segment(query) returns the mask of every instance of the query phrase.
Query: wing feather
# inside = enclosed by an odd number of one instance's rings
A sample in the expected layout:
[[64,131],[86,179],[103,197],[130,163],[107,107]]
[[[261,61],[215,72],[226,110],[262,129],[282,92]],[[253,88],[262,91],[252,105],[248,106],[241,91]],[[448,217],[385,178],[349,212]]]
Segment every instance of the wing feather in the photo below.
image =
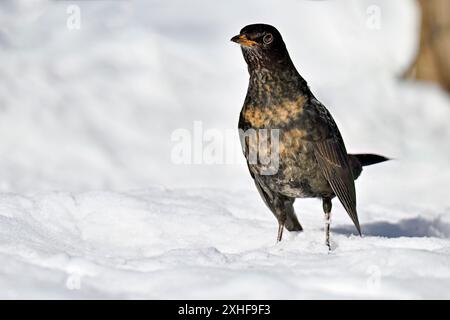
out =
[[332,189],[346,210],[355,225],[360,235],[361,233],[360,226],[357,214],[356,203],[356,195],[353,174],[349,163],[348,156],[343,141],[337,137],[332,137],[324,140],[314,142],[314,152],[322,172],[329,183]]

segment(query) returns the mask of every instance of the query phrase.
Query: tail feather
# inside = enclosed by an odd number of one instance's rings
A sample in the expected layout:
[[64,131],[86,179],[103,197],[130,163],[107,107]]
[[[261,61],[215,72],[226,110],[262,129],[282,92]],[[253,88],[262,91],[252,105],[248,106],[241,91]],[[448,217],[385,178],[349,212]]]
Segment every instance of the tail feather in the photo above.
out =
[[367,166],[386,161],[391,159],[386,157],[374,154],[349,154],[349,159],[352,170],[353,176],[355,180],[359,177],[362,171],[363,166]]
[[380,155],[372,154],[353,154],[352,156],[356,157],[361,164],[363,166],[367,166],[390,160],[389,158]]

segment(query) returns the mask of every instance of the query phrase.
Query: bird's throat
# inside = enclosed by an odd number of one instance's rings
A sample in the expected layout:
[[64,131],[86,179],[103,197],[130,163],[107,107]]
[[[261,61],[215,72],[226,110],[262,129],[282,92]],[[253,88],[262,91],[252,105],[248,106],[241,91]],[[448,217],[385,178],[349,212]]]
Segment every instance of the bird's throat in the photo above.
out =
[[300,75],[292,65],[292,68],[279,69],[277,70],[262,68],[252,70],[250,73],[249,85],[246,99],[251,100],[252,104],[255,104],[261,107],[266,107],[279,104],[285,101],[291,101],[295,100],[300,96],[307,96],[311,94],[306,82]]

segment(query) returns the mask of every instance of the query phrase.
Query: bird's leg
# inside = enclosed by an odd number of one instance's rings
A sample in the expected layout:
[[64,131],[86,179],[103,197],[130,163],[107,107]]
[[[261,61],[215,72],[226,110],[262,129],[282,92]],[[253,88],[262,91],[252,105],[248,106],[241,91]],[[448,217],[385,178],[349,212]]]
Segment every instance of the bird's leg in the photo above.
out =
[[282,239],[283,232],[286,220],[286,213],[282,211],[278,217],[278,229],[277,242],[280,242]]
[[330,231],[331,215],[332,203],[330,198],[323,198],[323,208],[325,215],[325,242],[329,250],[331,250],[330,241]]
[[273,196],[271,200],[266,202],[274,215],[278,221],[278,225],[277,242],[280,242],[282,240],[283,232],[285,227],[290,231],[301,231],[301,226],[297,219],[292,205],[295,199],[285,197],[280,195],[275,195],[277,196]]
[[283,232],[284,226],[283,224],[279,222],[278,231],[277,238],[277,242],[280,242],[282,239]]
[[283,237],[283,234],[284,226],[286,223],[286,219],[287,215],[286,210],[283,209],[285,208],[280,208],[278,211],[277,219],[278,221],[278,231],[277,242],[280,242]]

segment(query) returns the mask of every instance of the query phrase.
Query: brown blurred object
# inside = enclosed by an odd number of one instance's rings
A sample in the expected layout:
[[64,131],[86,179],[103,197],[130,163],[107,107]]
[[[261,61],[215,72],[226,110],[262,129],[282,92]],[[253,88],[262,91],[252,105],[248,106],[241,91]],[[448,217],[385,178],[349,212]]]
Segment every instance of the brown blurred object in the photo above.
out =
[[406,73],[406,77],[412,79],[416,79],[432,81],[438,83],[448,91],[450,91],[450,0],[419,0],[422,13],[421,35],[419,51],[415,61]]

